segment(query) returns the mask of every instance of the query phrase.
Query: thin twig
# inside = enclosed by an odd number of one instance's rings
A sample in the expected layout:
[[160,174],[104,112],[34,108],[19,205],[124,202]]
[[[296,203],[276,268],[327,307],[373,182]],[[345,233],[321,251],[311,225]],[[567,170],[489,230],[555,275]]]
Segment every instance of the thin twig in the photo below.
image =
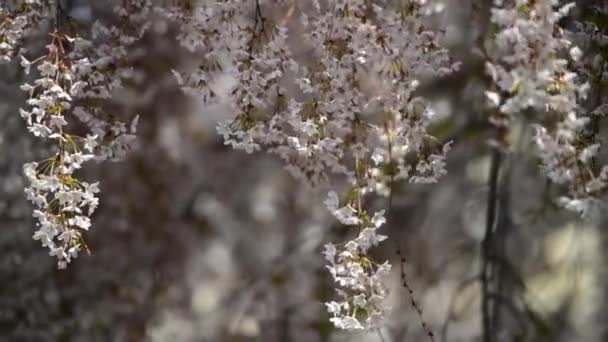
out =
[[385,340],[382,333],[380,329],[379,329],[376,331],[379,337],[380,341],[381,342],[385,342]]
[[481,302],[482,324],[482,342],[492,342],[491,327],[491,314],[489,290],[490,280],[489,273],[491,264],[492,242],[494,227],[496,219],[496,213],[498,197],[497,195],[499,174],[501,159],[501,151],[496,147],[492,152],[490,171],[488,180],[489,182],[489,189],[487,202],[486,223],[486,228],[484,237],[482,243],[481,255],[482,259],[481,271],[480,278],[481,276],[482,298]]
[[429,328],[426,322],[423,317],[422,310],[415,298],[413,290],[409,284],[407,280],[407,275],[405,271],[405,266],[406,261],[398,246],[396,252],[400,259],[400,270],[401,282],[402,286],[406,289],[410,297],[412,307],[413,307],[418,314],[422,329],[423,329],[429,338],[431,342],[435,342],[434,335],[432,331]]

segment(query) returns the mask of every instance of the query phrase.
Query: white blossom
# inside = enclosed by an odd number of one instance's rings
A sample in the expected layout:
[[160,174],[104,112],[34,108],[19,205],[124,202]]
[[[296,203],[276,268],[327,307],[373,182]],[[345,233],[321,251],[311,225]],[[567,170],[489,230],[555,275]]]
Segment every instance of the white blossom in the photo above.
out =
[[342,298],[341,302],[334,301],[326,303],[328,312],[333,316],[330,320],[337,328],[349,330],[356,330],[375,329],[379,326],[390,309],[386,303],[387,290],[385,281],[390,271],[390,265],[386,262],[382,264],[377,264],[368,257],[368,250],[388,237],[377,234],[377,229],[384,223],[383,212],[374,213],[374,226],[364,228],[355,239],[351,240],[344,244],[344,248],[340,253],[333,244],[326,244],[324,254],[328,263],[327,267],[338,286],[338,292]]
[[[491,60],[486,69],[503,96],[494,91],[485,92],[492,106],[499,110],[489,120],[506,131],[513,119],[527,110],[533,110],[533,120],[537,122],[533,138],[537,148],[543,170],[554,183],[569,185],[571,197],[564,197],[559,201],[567,208],[582,213],[587,212],[588,203],[592,203],[605,184],[588,168],[598,153],[600,145],[585,138],[584,132],[590,120],[589,114],[584,113],[580,103],[586,98],[589,85],[582,82],[571,65],[563,56],[570,56],[573,63],[579,62],[583,55],[582,49],[572,44],[558,23],[574,7],[573,2],[560,7],[557,1],[513,2],[496,1],[491,20],[499,27]],[[500,141],[501,146],[507,145],[508,141]]]

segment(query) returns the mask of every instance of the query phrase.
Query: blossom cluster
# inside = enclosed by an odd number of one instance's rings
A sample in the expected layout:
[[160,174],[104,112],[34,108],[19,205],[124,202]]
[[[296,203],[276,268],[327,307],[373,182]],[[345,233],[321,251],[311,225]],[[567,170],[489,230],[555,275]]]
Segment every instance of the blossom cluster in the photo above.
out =
[[23,53],[25,49],[19,46],[22,41],[36,31],[37,26],[43,25],[49,19],[50,8],[47,4],[48,1],[30,0],[18,2],[11,7],[11,1],[7,1],[0,4],[0,64],[10,62],[16,54]]
[[[18,110],[33,135],[51,143],[54,148],[54,155],[42,161],[27,163],[23,167],[25,175],[30,184],[25,190],[28,200],[34,204],[38,230],[34,234],[34,238],[50,249],[50,254],[57,257],[59,268],[64,268],[83,248],[88,250],[81,233],[91,227],[91,217],[98,204],[98,183],[88,183],[76,177],[75,172],[88,160],[116,160],[124,156],[132,147],[135,137],[138,115],[129,123],[110,118],[106,113],[109,100],[114,92],[122,86],[122,81],[133,74],[127,62],[128,47],[143,35],[147,26],[135,24],[148,16],[144,9],[150,6],[144,1],[134,1],[125,9],[119,6],[115,10],[123,21],[121,25],[107,27],[97,21],[93,26],[90,39],[74,37],[56,30],[50,33],[51,41],[46,47],[46,54],[34,59],[28,57],[28,51],[23,48],[17,49],[17,45],[27,34],[31,26],[46,20],[45,24],[50,25],[48,13],[53,12],[58,4],[52,1],[24,1],[12,11],[0,8],[2,22],[0,34],[2,41],[0,51],[2,60],[10,62],[14,56],[27,76],[33,67],[39,77],[32,83],[24,82],[20,88],[28,94],[27,108]],[[74,117],[90,130],[85,136],[69,133],[78,129]],[[129,29],[133,31],[132,35],[126,34]]]
[[74,172],[82,167],[83,163],[94,158],[92,153],[97,143],[94,135],[82,138],[66,133],[65,128],[68,124],[65,117],[72,106],[73,97],[78,96],[81,89],[81,81],[77,79],[74,70],[90,63],[85,59],[71,62],[66,56],[66,49],[71,40],[68,36],[54,33],[51,42],[47,47],[48,53],[33,61],[27,60],[24,56],[20,57],[22,66],[27,74],[34,64],[40,73],[34,84],[24,83],[20,88],[29,94],[28,109],[20,109],[20,114],[26,122],[29,130],[34,136],[51,140],[58,148],[54,155],[43,161],[24,164],[24,172],[31,185],[25,189],[27,197],[35,206],[34,216],[38,221],[34,239],[41,241],[42,245],[48,247],[51,255],[57,257],[59,268],[65,268],[85,245],[81,235],[81,230],[88,230],[91,224],[90,217],[98,205],[98,200],[95,194],[99,191],[97,183],[89,184],[74,177]]
[[[166,16],[181,25],[179,41],[187,50],[201,56],[199,65],[193,71],[175,71],[178,81],[186,93],[197,96],[205,103],[213,103],[218,97],[214,87],[214,78],[220,71],[235,74],[235,84],[228,96],[234,118],[217,126],[226,144],[249,153],[265,149],[283,159],[290,173],[314,186],[327,182],[332,174],[343,175],[352,186],[346,205],[338,208],[338,195],[332,192],[326,205],[341,224],[358,226],[361,233],[336,255],[335,245],[327,244],[326,257],[343,301],[327,303],[335,326],[344,329],[375,328],[385,315],[386,290],[383,280],[390,269],[389,263],[375,264],[367,255],[368,249],[384,239],[376,230],[384,220],[380,212],[370,220],[361,205],[363,196],[372,192],[387,196],[393,182],[433,183],[445,173],[445,158],[451,143],[442,144],[427,131],[437,117],[426,99],[413,95],[422,80],[449,74],[459,67],[439,43],[440,33],[427,27],[423,20],[441,8],[426,1],[409,1],[396,7],[382,1],[370,2],[361,0],[312,2],[306,6],[293,6],[289,27],[282,19],[266,16],[268,1],[256,0],[245,6],[239,1],[229,0],[218,2],[205,2],[165,11]],[[272,5],[289,7],[290,1],[281,1]],[[287,38],[298,40],[296,47]]]
[[513,1],[495,1],[491,19],[498,29],[487,66],[487,70],[493,81],[492,89],[486,92],[490,104],[497,109],[490,119],[501,131],[497,143],[503,146],[507,145],[507,133],[514,117],[531,111],[535,130],[534,139],[543,170],[553,183],[569,185],[570,191],[569,197],[560,198],[566,208],[573,209],[584,215],[588,214],[594,202],[606,185],[606,168],[598,176],[593,169],[593,163],[600,147],[585,133],[594,113],[584,114],[581,105],[589,90],[589,84],[582,81],[575,71],[575,64],[581,59],[583,52],[579,47],[573,45],[558,23],[574,7],[573,3],[560,6],[558,0],[546,1],[517,0]]
[[343,224],[364,227],[355,238],[343,244],[338,247],[331,243],[326,244],[324,252],[325,258],[329,263],[327,267],[337,285],[337,291],[342,300],[325,303],[328,311],[332,316],[330,319],[337,328],[348,330],[366,330],[379,328],[386,315],[390,309],[387,304],[388,291],[385,283],[392,266],[387,262],[380,264],[373,261],[368,255],[368,250],[388,237],[377,233],[377,231],[386,221],[383,210],[374,214],[370,221],[364,212],[359,212],[349,205],[339,207],[338,195],[332,191],[325,203],[330,212]]
[[[359,165],[371,184],[377,187],[386,186],[388,179],[422,181],[440,176],[442,172],[439,168],[427,168],[426,165],[439,165],[443,155],[443,150],[433,150],[425,140],[432,139],[425,131],[434,114],[422,98],[412,98],[412,93],[425,73],[449,72],[449,58],[444,50],[437,48],[432,31],[424,31],[420,34],[408,32],[405,28],[418,22],[404,22],[397,14],[378,7],[371,8],[385,27],[378,27],[365,23],[364,19],[352,14],[346,15],[337,3],[335,9],[316,16],[314,20],[303,17],[312,34],[307,38],[316,49],[320,65],[299,67],[302,76],[295,79],[301,91],[311,96],[310,100],[300,103],[292,98],[284,110],[274,115],[263,131],[266,137],[270,137],[271,151],[278,153],[290,166],[289,171],[315,184],[324,181],[328,171],[344,173],[353,179],[356,175],[351,163],[353,159],[360,161]],[[406,155],[420,157],[417,164],[412,165],[405,162]],[[333,22],[334,27],[326,26],[332,16],[338,17]],[[358,12],[362,17],[365,9],[362,4]],[[352,7],[352,13],[357,14],[357,7]],[[423,30],[413,26],[412,30]]]
[[[264,16],[264,1],[255,1],[255,12],[251,13],[237,1],[201,3],[187,12],[175,10],[173,16],[182,23],[181,43],[188,49],[203,54],[201,65],[191,72],[178,72],[178,79],[187,93],[199,95],[206,102],[214,102],[213,77],[219,71],[235,71],[236,84],[230,94],[235,118],[219,125],[218,131],[232,147],[251,152],[264,149],[284,159],[290,172],[314,185],[327,181],[329,173],[338,173],[353,177],[352,159],[357,158],[369,162],[369,172],[379,185],[387,183],[387,172],[392,172],[391,177],[419,182],[432,182],[443,173],[442,160],[448,149],[429,142],[433,139],[426,131],[435,114],[423,98],[413,98],[412,94],[422,78],[448,74],[457,67],[437,42],[437,33],[423,26],[420,21],[422,4],[412,7],[406,15],[388,7],[361,1],[346,2],[328,1],[325,8],[314,2],[298,11],[299,21],[291,28]],[[311,57],[303,60],[286,41],[290,31],[309,48]],[[405,160],[406,155],[418,155],[418,164],[410,165]],[[250,26],[243,30],[240,22],[249,22]]]
[[81,122],[85,124],[96,139],[105,143],[97,145],[95,152],[95,159],[99,161],[108,160],[121,160],[134,145],[139,116],[135,116],[130,123],[117,119],[111,115],[109,110],[112,97],[117,92],[123,90],[125,82],[133,82],[136,75],[134,68],[129,62],[129,49],[142,38],[149,28],[149,15],[151,7],[150,3],[144,0],[128,1],[125,7],[116,6],[113,10],[121,24],[107,26],[99,21],[93,22],[90,39],[79,37],[74,39],[72,51],[69,57],[78,58],[84,56],[92,62],[86,65],[81,65],[74,70],[76,76],[83,81],[78,85],[82,88],[72,114]]

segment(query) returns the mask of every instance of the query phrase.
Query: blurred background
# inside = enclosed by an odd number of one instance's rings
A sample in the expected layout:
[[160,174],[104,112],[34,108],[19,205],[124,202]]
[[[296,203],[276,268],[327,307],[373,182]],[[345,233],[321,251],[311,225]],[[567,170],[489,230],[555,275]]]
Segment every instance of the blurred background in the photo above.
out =
[[[116,94],[117,115],[141,114],[137,146],[123,162],[86,165],[82,173],[84,180],[101,182],[100,207],[94,216],[93,227],[85,236],[92,255],[80,257],[65,270],[57,271],[54,259],[32,237],[34,229],[30,206],[23,195],[22,163],[43,158],[48,147],[29,134],[17,110],[26,99],[17,86],[28,79],[16,64],[0,65],[0,341],[329,341],[424,341],[428,339],[407,290],[401,285],[397,249],[404,255],[407,281],[436,341],[467,342],[480,340],[480,247],[485,228],[490,152],[487,146],[489,128],[483,106],[484,65],[475,52],[476,40],[487,36],[487,3],[468,1],[446,2],[446,10],[428,23],[445,29],[444,43],[464,65],[459,73],[439,82],[427,82],[420,92],[431,99],[441,118],[432,130],[441,139],[454,141],[448,160],[448,174],[436,185],[395,184],[383,232],[391,238],[372,251],[377,260],[390,260],[394,267],[390,300],[394,310],[383,334],[347,334],[333,328],[323,302],[336,295],[320,252],[324,243],[344,240],[353,233],[332,219],[322,204],[329,187],[312,188],[291,178],[278,158],[261,153],[248,154],[225,147],[215,128],[218,122],[231,119],[227,102],[234,75],[222,74],[213,85],[220,99],[218,105],[208,106],[180,92],[170,69],[188,70],[196,56],[181,50],[175,40],[175,28],[169,23],[158,22],[130,54],[141,77],[139,83]],[[502,164],[498,193],[499,215],[492,262],[495,279],[495,341],[607,341],[608,288],[604,252],[608,242],[605,230],[607,212],[600,208],[591,220],[583,221],[554,205],[563,190],[549,184],[538,170],[528,123],[524,119],[514,124],[511,150]],[[575,36],[599,78],[591,106],[604,102],[607,10],[593,1],[580,1],[571,21],[563,24],[577,30],[576,20],[596,23],[591,32]],[[108,7],[82,0],[64,1],[65,11],[85,25],[96,19],[112,21]],[[274,20],[288,18],[289,6],[265,6],[265,14]],[[368,208],[387,208],[387,198],[368,198]],[[44,46],[43,34],[28,41],[35,49]],[[600,119],[598,132],[606,132]],[[337,178],[330,188],[341,187]]]

